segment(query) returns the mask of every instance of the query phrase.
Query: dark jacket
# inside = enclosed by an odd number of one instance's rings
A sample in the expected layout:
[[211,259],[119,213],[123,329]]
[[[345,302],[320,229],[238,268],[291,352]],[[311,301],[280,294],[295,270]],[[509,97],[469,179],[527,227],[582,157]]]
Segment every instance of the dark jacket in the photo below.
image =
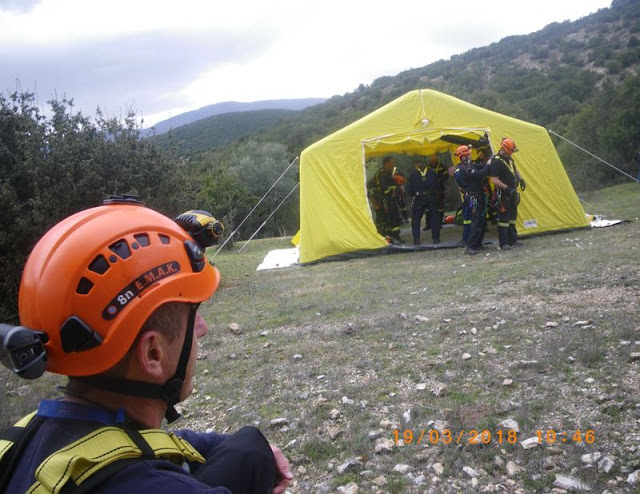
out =
[[423,172],[418,169],[414,169],[409,178],[405,186],[405,191],[409,196],[413,197],[417,195],[431,195],[435,196],[437,190],[438,182],[436,172],[431,168],[426,168]]
[[474,195],[480,195],[484,194],[484,182],[491,169],[489,163],[481,163],[479,166],[474,163],[469,163],[461,162],[459,165],[459,169],[465,185],[464,192]]
[[516,188],[517,179],[515,172],[516,168],[512,158],[498,154],[491,159],[491,176],[496,177],[506,185],[509,187]]
[[[103,494],[118,494],[131,492],[141,494],[203,493],[212,494],[229,494],[228,490],[222,487],[210,487],[198,481],[193,476],[202,465],[195,463],[188,463],[189,471],[169,461],[155,459],[136,461],[117,472],[92,492]],[[26,492],[35,482],[34,473],[41,462],[54,452],[84,436],[104,424],[93,421],[77,420],[62,418],[47,418],[39,428],[21,456],[6,492],[17,493]],[[187,430],[175,432],[185,439],[205,458],[220,444],[229,436],[212,433],[198,433]]]

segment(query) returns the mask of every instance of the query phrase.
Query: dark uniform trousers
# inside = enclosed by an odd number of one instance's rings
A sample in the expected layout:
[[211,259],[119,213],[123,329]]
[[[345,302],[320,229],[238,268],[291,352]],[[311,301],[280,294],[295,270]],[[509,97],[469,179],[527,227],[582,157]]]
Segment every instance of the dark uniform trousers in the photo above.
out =
[[486,225],[486,199],[484,194],[465,193],[465,202],[467,202],[471,219],[470,222],[470,231],[468,241],[468,247],[472,249],[478,249],[482,246]]
[[440,235],[440,223],[437,198],[434,194],[419,193],[413,198],[412,207],[412,233],[414,242],[420,242],[420,237],[421,219],[427,209],[428,209],[428,223],[431,230],[432,240],[438,242]]
[[498,229],[499,243],[500,247],[507,245],[514,246],[517,241],[517,233],[516,224],[518,204],[517,198],[514,194],[511,198],[502,191],[498,191],[501,193],[498,215],[498,221],[497,225]]
[[270,494],[277,481],[275,460],[270,445],[258,429],[251,427],[243,427],[220,444],[211,455],[207,457],[206,463],[197,469],[194,477],[202,483],[212,486],[224,486],[235,494]]

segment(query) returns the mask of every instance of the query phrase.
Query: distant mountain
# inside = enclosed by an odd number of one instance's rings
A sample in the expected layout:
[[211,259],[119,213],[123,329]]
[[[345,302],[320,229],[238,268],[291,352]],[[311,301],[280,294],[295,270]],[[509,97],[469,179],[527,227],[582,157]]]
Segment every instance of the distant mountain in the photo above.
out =
[[281,99],[250,102],[237,102],[231,101],[218,103],[206,106],[196,110],[180,114],[166,120],[159,122],[150,128],[144,129],[141,133],[141,137],[147,137],[153,134],[159,135],[169,131],[209,117],[229,113],[262,110],[288,110],[297,111],[325,102],[327,98],[305,98],[301,99]]
[[184,155],[207,151],[226,146],[244,137],[273,125],[285,118],[295,115],[299,111],[278,109],[245,111],[225,113],[202,119],[156,136],[149,137],[167,149],[171,147],[175,149],[177,153]]

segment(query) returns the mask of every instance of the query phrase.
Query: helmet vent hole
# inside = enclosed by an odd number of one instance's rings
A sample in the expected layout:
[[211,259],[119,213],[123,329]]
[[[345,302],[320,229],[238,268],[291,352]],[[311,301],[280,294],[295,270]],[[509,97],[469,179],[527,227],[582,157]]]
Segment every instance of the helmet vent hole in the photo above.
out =
[[165,244],[169,244],[170,242],[170,237],[166,235],[162,234],[158,234],[159,240],[160,238],[161,243]]
[[124,239],[120,239],[114,243],[109,246],[109,249],[122,259],[126,259],[131,256],[131,252],[127,243]]
[[76,293],[83,295],[84,295],[88,294],[93,287],[94,285],[90,280],[84,277],[82,277],[79,282],[76,291]]
[[145,233],[140,233],[142,234],[135,234],[134,237],[141,247],[146,247],[150,245],[150,242],[149,235]]
[[101,275],[105,273],[110,267],[106,259],[102,255],[98,255],[90,264],[88,268],[89,270]]

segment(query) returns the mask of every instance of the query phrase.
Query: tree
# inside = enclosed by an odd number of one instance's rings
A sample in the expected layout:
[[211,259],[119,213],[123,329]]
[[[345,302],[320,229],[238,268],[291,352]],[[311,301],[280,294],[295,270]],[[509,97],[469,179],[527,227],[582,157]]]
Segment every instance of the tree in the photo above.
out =
[[51,117],[40,115],[33,93],[16,93],[6,96],[0,93],[0,217],[2,224],[0,235],[0,289],[5,295],[0,305],[0,320],[17,322],[17,292],[21,271],[28,254],[40,237],[52,226],[64,218],[80,210],[99,205],[107,195],[117,193],[136,193],[150,206],[170,216],[192,208],[189,199],[195,182],[185,161],[163,153],[153,142],[139,139],[139,128],[134,114],[130,113],[123,119],[104,117],[99,111],[95,122],[74,110],[73,100],[64,99],[51,101]]

